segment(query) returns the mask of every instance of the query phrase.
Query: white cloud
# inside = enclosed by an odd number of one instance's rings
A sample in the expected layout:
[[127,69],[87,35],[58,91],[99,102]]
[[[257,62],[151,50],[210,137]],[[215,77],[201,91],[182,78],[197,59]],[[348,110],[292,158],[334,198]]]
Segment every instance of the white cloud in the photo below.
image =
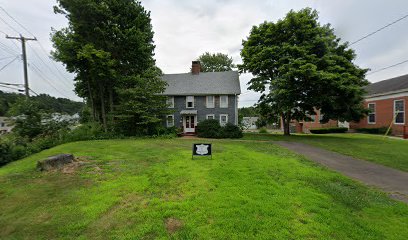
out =
[[[247,37],[252,26],[257,25],[265,21],[275,21],[283,17],[291,9],[298,10],[307,6],[318,9],[321,23],[331,23],[337,35],[345,41],[353,41],[403,16],[408,8],[408,2],[404,0],[385,1],[381,0],[312,0],[308,1],[300,0],[256,0],[252,1],[238,0],[210,0],[206,1],[168,0],[147,0],[142,2],[146,9],[151,11],[152,22],[156,47],[155,53],[158,66],[166,73],[188,72],[192,61],[204,52],[221,52],[232,56],[236,64],[241,62],[239,53],[242,41]],[[357,55],[356,64],[376,70],[404,60],[408,50],[408,37],[405,33],[408,26],[408,18],[352,46],[356,51]],[[53,48],[48,36],[52,27],[59,29],[67,24],[66,20],[63,16],[54,14],[52,7],[56,2],[52,0],[0,0],[0,5],[38,37],[47,52]],[[372,82],[408,73],[408,64],[403,64],[394,68],[366,76]],[[22,82],[21,62],[15,62],[5,71],[0,72],[0,81]],[[34,73],[30,72],[30,81],[34,90],[57,96],[62,96]],[[72,74],[63,73],[71,82],[71,88],[67,88],[67,83],[60,83],[54,80],[54,76],[48,68],[40,66],[44,73],[56,87],[74,99],[72,83]],[[241,97],[241,106],[251,106],[260,95],[256,93],[247,93]],[[241,83],[242,91],[246,93],[247,83],[251,77],[247,74],[241,76]],[[0,38],[0,43],[5,44],[16,50],[21,50],[4,38]],[[30,48],[28,52],[30,58],[38,65],[42,65]],[[15,33],[0,21],[0,29],[10,34]],[[32,47],[38,52],[43,53],[37,44],[31,43]],[[57,64],[60,71],[65,71],[61,64]],[[6,54],[0,49],[0,56]]]

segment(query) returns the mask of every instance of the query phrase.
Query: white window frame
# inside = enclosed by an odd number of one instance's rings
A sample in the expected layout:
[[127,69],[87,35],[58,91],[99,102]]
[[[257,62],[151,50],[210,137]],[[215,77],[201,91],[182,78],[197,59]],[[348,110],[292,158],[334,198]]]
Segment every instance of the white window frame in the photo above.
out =
[[[186,108],[194,108],[195,104],[195,100],[194,96],[186,96]],[[192,97],[192,107],[188,107],[189,99],[190,98],[191,99]]]
[[[219,122],[221,126],[225,126],[228,122],[228,114],[220,114],[219,117]],[[222,117],[226,116],[224,117],[226,117],[226,121],[224,125],[224,123],[222,123]]]
[[[369,112],[367,118],[367,123],[370,124],[376,124],[376,103],[368,103],[368,109],[370,109],[370,105],[374,105],[374,110],[373,112]],[[374,118],[375,120],[374,122],[370,122],[370,114],[374,114]]]
[[[400,125],[404,125],[405,124],[405,100],[403,99],[397,99],[399,100],[394,100],[393,115],[394,113],[393,117],[395,118],[394,120],[394,124]],[[403,122],[401,123],[397,123],[396,120],[397,120],[396,117],[396,102],[398,102],[401,101],[403,102],[403,109],[404,111],[402,111],[403,115]]]
[[207,114],[206,117],[207,121],[209,119],[209,115],[210,117],[211,115],[212,119],[215,119],[215,114]]
[[[210,96],[206,96],[206,107],[209,108],[215,108],[215,96]],[[212,101],[213,99],[212,104],[213,105],[210,105],[208,99],[210,98],[208,97],[212,97]]]
[[[174,127],[175,126],[174,123],[175,122],[174,119],[174,115],[167,115],[166,118],[166,127]],[[173,124],[169,125],[168,118],[171,117],[172,117],[172,123]]]
[[[219,103],[220,101],[219,105],[220,103],[220,108],[228,108],[228,95],[221,95],[220,98],[220,99]],[[222,97],[225,97],[226,99],[226,105],[223,105],[222,102]]]
[[174,106],[174,96],[168,96],[167,99],[166,103],[168,106],[168,108],[174,108],[175,104]]

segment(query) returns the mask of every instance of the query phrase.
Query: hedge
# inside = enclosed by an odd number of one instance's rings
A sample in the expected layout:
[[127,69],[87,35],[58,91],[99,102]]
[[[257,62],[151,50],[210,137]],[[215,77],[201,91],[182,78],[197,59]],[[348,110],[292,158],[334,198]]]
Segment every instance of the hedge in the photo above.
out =
[[[381,127],[379,128],[357,128],[356,131],[361,133],[378,134],[385,134],[387,132],[388,128],[389,127]],[[392,132],[392,129],[391,128],[389,134],[393,133]]]
[[319,134],[336,133],[344,133],[348,131],[348,128],[344,127],[337,127],[333,128],[324,128],[314,129],[310,129],[310,132],[314,134]]
[[218,121],[213,119],[208,119],[210,120],[205,120],[198,123],[197,128],[196,127],[198,137],[209,138],[242,138],[243,136],[242,130],[237,126],[230,123],[227,123],[224,127],[220,126],[219,122]]

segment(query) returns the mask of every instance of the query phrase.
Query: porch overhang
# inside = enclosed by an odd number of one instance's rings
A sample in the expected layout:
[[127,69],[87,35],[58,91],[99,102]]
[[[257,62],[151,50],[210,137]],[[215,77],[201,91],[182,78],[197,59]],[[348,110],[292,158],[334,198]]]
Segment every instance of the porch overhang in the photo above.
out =
[[183,110],[179,113],[182,115],[197,115],[197,110]]

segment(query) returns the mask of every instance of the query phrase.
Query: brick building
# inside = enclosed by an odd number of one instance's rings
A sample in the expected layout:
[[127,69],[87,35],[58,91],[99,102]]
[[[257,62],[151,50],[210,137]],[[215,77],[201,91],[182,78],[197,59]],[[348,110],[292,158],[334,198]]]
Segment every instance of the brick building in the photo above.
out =
[[350,123],[350,128],[354,129],[357,128],[372,128],[389,127],[392,123],[392,135],[403,135],[404,131],[404,126],[408,129],[408,119],[406,111],[406,105],[408,101],[408,74],[371,84],[366,87],[367,93],[365,97],[364,106],[371,110],[367,117],[361,120],[357,123]]

